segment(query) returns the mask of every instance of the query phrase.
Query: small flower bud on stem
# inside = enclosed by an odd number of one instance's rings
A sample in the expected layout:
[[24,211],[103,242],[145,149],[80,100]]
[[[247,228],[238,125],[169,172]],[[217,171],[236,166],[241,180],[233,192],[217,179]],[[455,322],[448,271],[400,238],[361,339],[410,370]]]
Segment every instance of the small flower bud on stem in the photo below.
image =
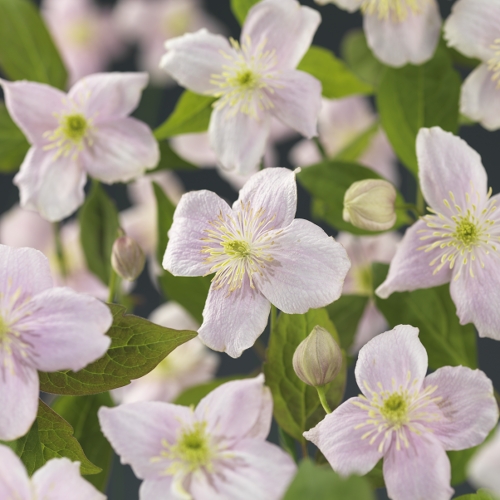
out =
[[112,267],[121,278],[130,281],[136,280],[143,270],[145,265],[145,256],[142,250],[136,241],[125,235],[120,237],[114,242],[113,246],[111,259]]

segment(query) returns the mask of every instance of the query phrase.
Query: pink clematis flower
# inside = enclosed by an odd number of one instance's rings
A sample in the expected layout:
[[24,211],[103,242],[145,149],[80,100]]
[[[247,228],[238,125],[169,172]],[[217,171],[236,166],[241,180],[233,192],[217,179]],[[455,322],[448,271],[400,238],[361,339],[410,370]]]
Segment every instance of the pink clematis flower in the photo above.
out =
[[498,308],[500,284],[500,277],[496,271],[500,261],[500,218],[496,205],[499,195],[492,197],[487,188],[487,176],[479,155],[461,139],[437,127],[421,129],[417,138],[417,152],[420,182],[423,194],[429,204],[431,214],[425,216],[407,230],[391,264],[387,278],[376,290],[377,295],[386,299],[391,293],[434,287],[450,282],[450,291],[461,324],[474,323],[480,335],[500,340],[500,317]]
[[14,180],[20,191],[21,207],[37,211],[48,221],[58,221],[72,214],[84,201],[84,190],[87,174],[106,183],[126,182],[140,175],[147,169],[155,167],[159,159],[158,145],[148,125],[128,116],[138,104],[142,89],[147,85],[148,75],[141,73],[109,73],[92,75],[81,80],[66,94],[48,85],[26,81],[10,82],[0,79],[5,95],[7,108],[12,118],[24,133],[32,146]]
[[304,313],[310,309],[322,307],[339,298],[350,263],[344,248],[315,224],[303,219],[294,219],[297,203],[296,179],[293,172],[283,168],[271,168],[257,173],[245,184],[232,208],[214,193],[207,191],[190,192],[183,196],[176,210],[162,266],[176,276],[200,276],[215,273],[203,313],[204,320],[199,332],[199,338],[212,349],[226,352],[233,357],[239,357],[244,350],[252,346],[267,324],[271,303],[286,313]]
[[480,448],[471,459],[468,465],[468,478],[471,483],[478,488],[487,488],[497,495],[500,495],[500,477],[498,473],[500,466],[500,431],[497,429],[494,437]]
[[39,383],[37,370],[49,372],[67,369],[77,371],[104,355],[110,343],[110,338],[105,335],[112,323],[112,316],[107,306],[90,296],[76,293],[68,288],[54,287],[47,259],[41,252],[28,248],[14,249],[0,244],[0,408],[0,439],[9,441],[18,438],[27,432],[35,419],[38,405]]
[[487,130],[496,130],[500,128],[500,3],[496,0],[459,0],[453,5],[452,12],[445,23],[444,30],[445,37],[449,45],[468,56],[479,59],[483,62],[467,77],[462,87],[460,107],[462,114],[481,123]]
[[378,336],[361,348],[355,370],[356,381],[363,395],[347,400],[314,428],[304,433],[305,437],[317,445],[335,471],[342,475],[366,474],[384,457],[383,472],[389,497],[393,500],[449,500],[454,492],[450,484],[451,474],[450,462],[444,450],[460,450],[479,445],[498,421],[498,409],[493,393],[492,383],[482,371],[462,367],[443,367],[426,377],[428,362],[427,353],[418,338],[418,329],[407,325],[401,325]]
[[[376,123],[376,117],[367,99],[360,96],[353,96],[341,99],[333,100],[324,99],[318,121],[319,139],[328,157],[333,158]],[[395,155],[384,132],[381,128],[373,137],[369,145],[357,160],[361,164],[370,168],[394,184],[399,185],[399,174]],[[300,167],[311,165],[320,162],[322,159],[317,146],[313,141],[303,140],[294,146],[290,152],[290,160],[293,165]]]
[[30,479],[23,464],[17,455],[8,446],[0,445],[0,461],[4,473],[0,474],[0,498],[6,500],[10,499],[21,500],[69,500],[103,500],[107,498],[80,475],[80,462],[72,462],[66,458],[55,458],[50,460],[42,467],[36,471]]
[[263,156],[270,129],[270,120],[272,116],[309,138],[316,135],[317,119],[321,104],[321,83],[310,75],[295,69],[310,45],[321,18],[315,10],[302,6],[295,0],[263,0],[251,8],[242,30],[241,45],[232,39],[232,45],[222,36],[211,34],[204,30],[167,41],[167,52],[160,64],[180,84],[196,93],[212,95],[219,98],[215,103],[210,122],[209,130],[211,145],[222,168],[243,173],[253,172]]
[[295,464],[289,455],[276,446],[265,441],[270,429],[272,417],[272,399],[269,389],[264,386],[264,379],[261,374],[257,378],[225,383],[201,400],[196,409],[160,402],[147,402],[133,403],[113,408],[102,407],[98,414],[102,430],[124,463],[130,464],[137,477],[144,479],[140,489],[140,500],[157,500],[161,498],[183,498],[200,500],[221,499],[241,500],[249,498],[279,500],[283,495],[296,470]]
[[432,58],[438,43],[441,27],[441,18],[437,1],[433,0],[314,0],[319,4],[333,3],[339,7],[352,13],[360,8],[363,14],[363,24],[367,42],[377,58],[387,65],[397,67],[401,67],[408,63],[419,65]]

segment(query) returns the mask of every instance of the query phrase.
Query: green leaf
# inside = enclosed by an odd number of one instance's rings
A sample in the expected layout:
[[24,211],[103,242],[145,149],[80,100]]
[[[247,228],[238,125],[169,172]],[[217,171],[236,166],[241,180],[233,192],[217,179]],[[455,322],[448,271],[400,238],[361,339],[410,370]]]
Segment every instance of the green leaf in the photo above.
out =
[[45,392],[64,395],[86,395],[95,394],[111,390],[126,385],[133,379],[139,378],[150,372],[171,352],[180,345],[195,337],[197,333],[193,331],[179,331],[157,325],[137,316],[125,314],[125,307],[113,304],[109,304],[113,317],[113,323],[107,334],[112,340],[110,348],[104,356],[78,372],[68,370],[49,373],[39,372],[40,380],[40,389]]
[[180,157],[172,148],[169,143],[165,141],[161,141],[159,144],[160,152],[160,161],[154,170],[149,171],[149,173],[152,173],[164,170],[194,170],[199,168]]
[[240,25],[244,25],[243,24],[249,11],[254,5],[261,0],[231,0],[230,5],[231,5],[231,9],[234,15],[238,21]]
[[0,65],[6,75],[13,80],[20,80],[24,79],[48,84],[61,89],[66,88],[67,73],[61,58],[35,5],[30,0],[0,0]]
[[416,137],[421,127],[439,126],[445,130],[456,133],[458,129],[459,109],[459,99],[462,80],[458,73],[453,69],[449,55],[445,47],[440,44],[432,60],[419,66],[407,65],[402,68],[387,68],[379,87],[377,97],[377,107],[379,111],[383,127],[395,151],[401,160],[414,175],[418,175],[418,166],[415,148]]
[[374,123],[373,125],[359,135],[344,147],[340,152],[336,154],[334,159],[337,161],[356,161],[368,148],[371,145],[372,141],[379,130],[379,123]]
[[378,462],[372,470],[367,473],[364,477],[369,481],[373,489],[385,488],[385,483],[383,473],[383,459],[378,461]]
[[24,135],[12,120],[4,104],[0,104],[0,172],[14,172],[18,170],[30,146]]
[[80,239],[88,267],[106,286],[109,282],[111,270],[111,258],[112,246],[118,235],[119,224],[118,213],[115,204],[106,193],[98,181],[93,181],[91,190],[85,202],[81,208],[78,215],[80,227]]
[[202,399],[219,386],[229,381],[238,380],[245,378],[244,374],[243,375],[229,376],[215,379],[209,382],[188,388],[175,399],[174,404],[186,406],[196,406]]
[[318,46],[311,46],[299,64],[297,69],[308,73],[317,78],[322,83],[322,93],[325,98],[339,98],[355,94],[367,95],[373,93],[373,88],[366,83],[361,81],[348,67],[329,50]]
[[[382,177],[369,168],[350,162],[331,160],[327,160],[303,169],[297,174],[297,178],[300,183],[313,197],[312,211],[314,216],[323,220],[335,228],[342,231],[348,231],[354,234],[378,234],[373,232],[360,229],[344,221],[342,217],[344,195],[353,182],[365,179],[381,179]],[[397,219],[393,230],[409,223],[410,219],[404,209],[397,209]],[[405,202],[402,195],[397,193],[396,205],[402,206]]]
[[386,68],[373,54],[367,44],[363,30],[352,30],[345,35],[342,41],[341,48],[341,55],[353,72],[362,80],[370,84],[374,87],[378,87]]
[[[264,370],[266,382],[272,392],[274,404],[274,416],[279,426],[291,436],[299,441],[303,440],[302,433],[316,425],[325,415],[315,388],[307,385],[298,378],[293,369],[292,361],[293,355],[298,345],[307,337],[314,327],[318,325],[328,330],[338,343],[338,335],[325,309],[313,309],[302,315],[292,315],[281,313],[278,318],[274,329],[271,333]],[[346,378],[346,364],[344,360],[342,370],[333,382],[326,385],[326,391],[327,399],[332,409],[336,408],[342,400]]]
[[162,265],[163,258],[168,242],[168,232],[172,224],[174,212],[175,212],[175,206],[168,197],[158,183],[153,182],[153,188],[157,205],[157,229],[158,233],[157,244],[157,260],[158,264]]
[[461,496],[456,498],[456,500],[497,500],[500,498],[493,494],[495,493],[489,491],[485,489],[479,489],[476,494],[469,494]]
[[154,131],[155,137],[159,140],[165,139],[177,135],[207,131],[212,111],[212,104],[216,99],[211,96],[205,96],[185,90],[181,96],[173,112],[165,122]]
[[365,478],[357,476],[351,476],[347,478],[342,478],[338,475],[328,466],[321,466],[315,465],[311,460],[307,459],[301,462],[297,473],[284,496],[282,500],[304,500],[308,499],[321,500],[331,500],[335,499],[344,500],[376,500],[368,482]]
[[106,488],[113,458],[113,451],[111,445],[102,433],[97,415],[99,408],[103,406],[110,407],[115,406],[108,391],[104,393],[88,396],[64,396],[58,397],[52,406],[53,410],[68,422],[74,428],[74,436],[79,442],[86,456],[96,465],[102,470],[98,473],[87,479],[98,489],[104,492]]
[[[382,312],[391,327],[401,324],[411,325],[420,329],[419,338],[425,347],[429,358],[429,368],[434,369],[449,365],[454,366],[463,365],[472,368],[477,368],[476,339],[474,327],[470,324],[464,326],[460,325],[456,312],[456,308],[450,296],[448,284],[439,287],[417,290],[412,292],[394,293],[386,299],[375,296],[377,308]],[[382,283],[387,275],[388,265],[384,264],[373,264],[374,290]]]

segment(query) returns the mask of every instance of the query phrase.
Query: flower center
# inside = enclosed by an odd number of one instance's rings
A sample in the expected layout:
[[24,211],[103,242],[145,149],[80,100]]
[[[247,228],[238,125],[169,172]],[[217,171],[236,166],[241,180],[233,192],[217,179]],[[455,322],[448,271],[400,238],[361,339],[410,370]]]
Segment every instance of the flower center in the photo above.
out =
[[492,77],[491,77],[493,81],[497,81],[497,88],[500,89],[500,39],[496,39],[491,46],[491,50],[495,51],[495,55],[488,61],[488,67],[492,73]]
[[2,342],[7,336],[10,330],[9,326],[3,317],[0,314],[0,342]]
[[72,23],[67,30],[67,39],[71,42],[76,46],[81,47],[85,47],[89,45],[94,39],[96,35],[93,23],[89,19],[84,19],[77,22]]
[[244,241],[233,240],[233,241],[222,242],[222,245],[224,248],[226,254],[230,257],[243,258],[247,257],[251,255],[251,250],[250,246],[248,242]]
[[383,405],[380,409],[380,412],[383,417],[394,425],[400,425],[406,422],[407,418],[408,408],[408,404],[406,399],[404,395],[399,393],[393,393],[384,401]]
[[429,0],[364,0],[361,6],[361,9],[364,14],[371,15],[377,15],[379,19],[385,20],[389,20],[396,23],[405,21],[409,15],[417,15],[421,13],[423,4]]

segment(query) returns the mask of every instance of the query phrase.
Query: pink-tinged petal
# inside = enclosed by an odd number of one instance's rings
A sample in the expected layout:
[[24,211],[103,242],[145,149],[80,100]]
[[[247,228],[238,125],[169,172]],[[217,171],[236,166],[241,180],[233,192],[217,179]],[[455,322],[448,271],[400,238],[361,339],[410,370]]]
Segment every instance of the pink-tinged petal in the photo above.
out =
[[500,128],[500,91],[498,79],[493,79],[494,73],[489,69],[487,64],[481,64],[471,72],[462,85],[460,107],[462,114],[480,123],[486,129],[492,131]]
[[468,465],[468,478],[471,483],[478,488],[482,487],[492,490],[495,494],[500,495],[500,476],[498,472],[500,467],[500,432],[497,430],[493,439],[485,444],[472,458]]
[[367,166],[388,180],[396,186],[400,184],[400,177],[397,165],[397,160],[393,150],[385,134],[382,130],[379,130],[366,150],[358,159],[359,163]]
[[211,116],[209,130],[210,144],[215,153],[222,169],[243,174],[257,172],[264,153],[269,134],[270,124],[269,117],[261,112],[262,117],[256,118],[239,111],[235,116],[230,108],[225,107],[214,110]]
[[436,404],[444,415],[444,419],[432,423],[433,433],[441,443],[445,450],[460,450],[470,448],[483,442],[488,434],[498,421],[498,407],[493,394],[493,386],[491,380],[481,371],[461,366],[453,367],[447,366],[439,369],[425,378],[423,388],[438,387],[432,394],[432,398],[442,398]]
[[378,59],[390,66],[399,67],[409,63],[419,65],[432,58],[438,43],[441,27],[441,18],[436,0],[422,2],[422,12],[418,14],[409,13],[405,21],[395,22],[390,15],[387,19],[380,18],[377,13],[364,16],[364,28],[368,44]]
[[327,459],[333,469],[338,473],[344,476],[354,474],[363,475],[370,471],[383,456],[384,450],[379,450],[380,440],[371,443],[369,438],[363,438],[367,430],[366,423],[370,418],[367,411],[360,408],[356,404],[364,404],[363,400],[357,397],[348,399],[313,428],[303,434],[306,439],[314,443]]
[[100,124],[94,134],[92,146],[85,151],[85,168],[91,176],[106,183],[127,182],[143,174],[148,169],[154,168],[159,163],[159,146],[151,130],[146,124],[133,118],[122,118],[111,122]]
[[269,168],[261,171],[253,175],[246,183],[239,193],[239,197],[233,206],[233,210],[238,211],[248,204],[256,211],[260,209],[264,209],[266,217],[273,218],[272,227],[276,228],[287,227],[294,219],[297,207],[297,188],[295,174],[290,170],[283,168]]
[[371,299],[369,299],[368,303],[359,321],[356,331],[353,343],[350,350],[352,354],[356,353],[367,343],[377,335],[387,330],[388,326],[387,322],[385,318],[376,307],[375,302]]
[[321,155],[316,144],[311,140],[301,140],[291,148],[288,159],[291,164],[296,167],[304,167],[312,165],[318,163],[322,160]]
[[201,94],[214,91],[218,87],[212,83],[214,75],[221,74],[228,62],[228,58],[237,58],[237,54],[224,36],[210,34],[205,28],[193,33],[188,33],[182,36],[167,41],[165,45],[167,52],[161,60],[160,66],[180,84],[188,89]]
[[364,1],[365,0],[315,0],[315,4],[316,3],[320,5],[325,5],[329,3],[333,3],[342,9],[346,10],[349,12],[354,12],[360,8]]
[[453,4],[451,14],[447,19],[444,26],[444,36],[450,46],[455,48],[460,52],[470,57],[477,58],[486,61],[496,54],[492,47],[499,34],[498,26],[500,25],[500,4],[495,0],[459,0]]
[[301,5],[295,0],[264,0],[251,7],[243,26],[241,38],[242,42],[249,38],[252,43],[252,47],[256,47],[265,42],[265,50],[276,51],[277,69],[292,69],[296,67],[309,48],[315,33],[321,21],[321,16],[317,11]]
[[103,356],[109,347],[111,340],[106,334],[112,323],[113,319],[109,308],[97,299],[88,295],[76,293],[68,288],[57,287],[47,290],[34,296],[23,308],[25,316],[15,323],[14,328],[20,333],[22,338],[29,346],[32,362],[37,369],[50,372],[66,369],[77,371]]
[[151,479],[144,480],[141,485],[139,491],[139,500],[178,500],[178,497],[171,491],[172,481],[173,480],[172,476],[167,476],[163,478],[155,480]]
[[214,350],[225,352],[230,356],[234,358],[241,356],[242,352],[252,346],[264,330],[269,316],[271,304],[259,291],[251,288],[247,277],[245,277],[241,287],[228,294],[227,287],[217,289],[211,288],[209,292],[203,313],[204,322],[198,331],[199,337],[207,346]]
[[450,462],[440,442],[430,432],[420,436],[408,432],[410,444],[408,448],[403,446],[399,451],[393,444],[384,458],[383,470],[388,496],[393,500],[421,500],[425,499],[440,500],[450,500],[454,491],[450,486],[451,474]]
[[320,227],[304,219],[295,219],[288,227],[275,233],[271,239],[273,245],[270,251],[273,260],[267,264],[261,274],[255,274],[253,278],[258,288],[269,301],[285,313],[292,314],[302,314],[313,308],[323,307],[340,298],[345,277],[350,267],[350,262],[344,247],[326,234]]
[[80,462],[73,462],[66,458],[50,459],[42,468],[36,471],[32,478],[34,489],[38,498],[46,500],[66,500],[70,498],[73,500],[106,500],[107,497],[100,492],[90,483],[81,477],[80,472]]
[[419,176],[423,195],[431,207],[438,212],[449,214],[449,210],[444,203],[445,198],[450,201],[450,192],[452,192],[458,205],[467,207],[466,192],[477,192],[481,197],[487,193],[487,175],[482,163],[480,155],[459,137],[438,127],[420,129],[417,138],[416,148],[419,167]]
[[213,474],[208,475],[202,473],[194,474],[190,487],[190,492],[195,500],[246,500],[250,498],[256,499],[281,500],[296,471],[297,467],[291,457],[279,447],[270,443],[253,439],[248,439],[239,442],[230,449],[231,457],[227,462],[220,462],[216,467]]
[[186,134],[175,136],[170,139],[170,144],[172,148],[178,155],[197,166],[201,167],[214,166],[217,164],[217,158],[214,152],[210,146],[209,137],[205,131],[201,133]]
[[177,438],[177,432],[182,425],[189,425],[192,420],[193,413],[189,408],[161,402],[139,402],[119,406],[114,408],[101,407],[98,414],[101,429],[124,464],[130,464],[137,478],[146,479],[162,479],[168,465],[167,461],[155,461],[150,459],[160,456],[163,449],[162,439],[174,444]]
[[226,216],[231,214],[231,210],[227,203],[214,193],[206,190],[202,190],[183,194],[174,214],[173,223],[169,231],[169,240],[163,261],[163,267],[175,276],[203,276],[210,272],[211,264],[205,262],[206,255],[201,251],[206,245],[204,239],[208,237],[207,232],[212,227],[211,223],[215,222],[220,215]]
[[272,114],[284,123],[308,138],[313,137],[317,135],[317,130],[318,116],[322,105],[321,94],[322,90],[321,83],[315,78],[309,74],[301,71],[293,70],[286,70],[280,73],[279,80],[279,86],[268,96],[273,103]]
[[13,120],[23,132],[26,136],[31,144],[40,145],[46,144],[45,133],[58,129],[59,123],[55,114],[63,111],[66,98],[66,94],[57,89],[45,84],[25,81],[10,82],[0,79],[0,84],[4,90],[5,102],[9,113]]
[[0,445],[0,462],[2,466],[0,469],[0,498],[4,499],[27,500],[32,500],[32,493],[30,481],[25,468],[18,456],[7,446]]
[[93,119],[93,124],[97,125],[110,119],[123,118],[129,115],[139,104],[143,89],[147,86],[149,77],[147,73],[132,73],[115,72],[111,73],[98,73],[85,77],[75,84],[67,95],[83,109],[87,117]]
[[426,350],[418,338],[419,329],[408,325],[398,325],[394,329],[376,336],[360,350],[355,370],[356,381],[360,389],[367,398],[371,398],[370,390],[378,390],[378,384],[382,384],[384,390],[389,391],[396,390],[400,387],[418,389],[424,381],[428,365],[428,358]]
[[60,221],[75,212],[77,208],[83,204],[85,198],[84,189],[86,181],[86,175],[79,163],[68,156],[60,156],[56,159],[53,151],[46,151],[37,147],[32,147],[28,152],[18,173],[14,178],[14,183],[20,189],[20,203],[22,208],[38,211],[43,218],[51,222]]
[[264,385],[264,378],[262,374],[255,378],[228,382],[218,387],[200,401],[195,411],[195,415],[198,420],[206,420],[208,434],[228,439],[240,440],[245,438],[265,440],[269,434],[272,418],[273,403],[269,388]]
[[26,434],[35,420],[38,408],[39,386],[38,372],[33,368],[16,360],[15,356],[9,356],[4,350],[0,355],[0,407],[2,410],[0,413],[0,440],[9,441],[16,439]]
[[448,266],[444,266],[434,275],[435,268],[429,264],[443,252],[439,247],[430,251],[425,251],[422,247],[433,242],[432,238],[422,241],[423,230],[427,232],[428,228],[425,220],[419,220],[408,228],[402,240],[390,265],[389,272],[385,280],[376,290],[376,294],[382,298],[387,298],[394,292],[412,291],[417,289],[434,287],[450,282],[452,273]]

